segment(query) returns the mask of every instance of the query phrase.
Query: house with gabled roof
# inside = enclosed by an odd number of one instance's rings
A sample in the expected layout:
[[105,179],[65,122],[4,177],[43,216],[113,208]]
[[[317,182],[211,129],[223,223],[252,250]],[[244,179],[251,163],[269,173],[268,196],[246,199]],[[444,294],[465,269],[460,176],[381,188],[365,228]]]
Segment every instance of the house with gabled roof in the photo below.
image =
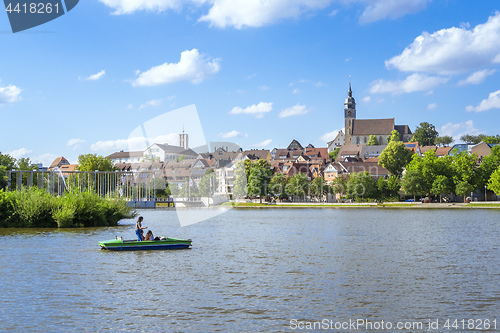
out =
[[341,130],[340,130],[334,140],[331,141],[327,143],[327,149],[329,153],[342,146],[345,145],[345,135],[343,131]]
[[443,157],[449,155],[450,152],[452,148],[450,147],[438,147],[434,145],[432,146],[421,146],[420,149],[420,155],[424,155],[427,151],[432,150],[434,150],[437,157]]
[[144,160],[144,152],[142,151],[136,151],[126,152],[122,150],[121,151],[113,153],[113,154],[106,156],[106,158],[111,160],[114,164],[129,163],[138,163]]
[[187,150],[183,147],[166,144],[162,144],[154,143],[144,151],[144,158],[150,160],[156,160],[164,162],[177,160],[181,158],[190,159],[197,159],[198,154],[189,148]]
[[49,168],[49,171],[51,171],[57,168],[59,168],[64,165],[70,165],[70,163],[67,159],[62,156],[58,157],[52,162],[52,163]]
[[252,160],[257,160],[262,159],[268,161],[272,160],[271,153],[269,150],[261,149],[252,149],[250,150],[246,150],[242,152],[242,155],[247,157]]
[[474,153],[479,157],[480,161],[482,161],[484,157],[490,155],[491,153],[491,149],[498,144],[489,144],[484,142],[478,143],[480,144],[475,145],[470,148],[470,152],[473,154]]

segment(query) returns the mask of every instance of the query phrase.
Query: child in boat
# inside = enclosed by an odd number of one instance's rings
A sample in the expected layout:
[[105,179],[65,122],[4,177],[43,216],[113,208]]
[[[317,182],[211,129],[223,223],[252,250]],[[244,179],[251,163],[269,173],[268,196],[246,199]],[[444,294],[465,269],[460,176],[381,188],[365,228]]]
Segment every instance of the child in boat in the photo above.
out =
[[154,239],[153,234],[151,230],[149,230],[146,235],[146,236],[144,240],[147,241],[153,241]]
[[149,227],[143,227],[142,224],[143,218],[141,215],[138,219],[138,220],[136,223],[136,227],[135,231],[138,239],[138,241],[142,241],[144,237],[143,236],[143,229],[147,229]]

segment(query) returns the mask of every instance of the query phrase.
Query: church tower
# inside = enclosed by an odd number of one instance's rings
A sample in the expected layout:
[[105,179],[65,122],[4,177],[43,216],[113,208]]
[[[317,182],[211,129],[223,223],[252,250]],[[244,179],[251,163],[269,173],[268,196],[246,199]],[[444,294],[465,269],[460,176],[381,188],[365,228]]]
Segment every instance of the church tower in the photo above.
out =
[[356,105],[355,100],[352,96],[351,83],[350,81],[349,84],[348,96],[345,101],[344,118],[345,116],[345,143],[347,144],[351,144],[352,142],[351,143],[352,130],[354,125],[354,121],[356,118]]

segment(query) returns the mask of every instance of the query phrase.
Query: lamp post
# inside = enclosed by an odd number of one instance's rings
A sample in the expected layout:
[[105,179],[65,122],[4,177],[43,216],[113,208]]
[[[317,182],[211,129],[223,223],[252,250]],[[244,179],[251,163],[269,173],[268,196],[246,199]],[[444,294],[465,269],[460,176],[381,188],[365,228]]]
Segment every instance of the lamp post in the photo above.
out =
[[487,185],[485,185],[485,201],[487,201]]

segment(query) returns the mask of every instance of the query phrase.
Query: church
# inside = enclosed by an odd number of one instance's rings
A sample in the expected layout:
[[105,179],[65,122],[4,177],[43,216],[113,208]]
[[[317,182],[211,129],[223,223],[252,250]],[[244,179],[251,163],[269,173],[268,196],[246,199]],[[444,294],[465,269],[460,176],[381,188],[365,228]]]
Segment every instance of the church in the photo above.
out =
[[411,141],[413,135],[408,125],[395,125],[395,118],[383,119],[356,119],[356,105],[355,100],[352,96],[351,83],[349,82],[348,96],[345,101],[344,115],[345,121],[345,135],[344,144],[366,144],[369,140],[371,135],[376,136],[379,145],[385,145],[387,144],[393,130],[397,130],[400,134],[400,138],[403,142],[407,142]]

